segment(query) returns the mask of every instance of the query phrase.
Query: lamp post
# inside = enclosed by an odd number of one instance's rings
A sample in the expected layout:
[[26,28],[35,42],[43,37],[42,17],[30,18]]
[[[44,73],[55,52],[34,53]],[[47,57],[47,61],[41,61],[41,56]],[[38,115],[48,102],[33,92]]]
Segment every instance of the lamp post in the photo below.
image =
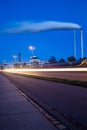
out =
[[29,46],[29,51],[30,49],[33,57],[33,51],[34,53],[35,47],[33,46]]

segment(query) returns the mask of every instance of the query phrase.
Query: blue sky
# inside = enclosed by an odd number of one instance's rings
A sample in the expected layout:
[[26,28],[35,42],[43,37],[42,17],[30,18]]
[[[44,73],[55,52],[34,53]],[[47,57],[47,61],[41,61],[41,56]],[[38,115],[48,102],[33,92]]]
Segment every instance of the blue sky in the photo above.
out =
[[[86,44],[87,38],[87,1],[85,0],[0,0],[0,29],[6,28],[10,26],[11,28],[14,24],[24,22],[36,22],[49,21],[66,22],[75,23],[80,25],[83,29],[84,50],[84,57],[87,57],[87,42]],[[14,33],[0,33],[0,62],[6,61],[7,62],[12,62],[13,60],[13,55],[18,55],[19,52],[21,52],[22,61],[28,61],[30,56],[31,56],[31,52],[28,47],[31,45],[35,46],[34,55],[38,56],[41,60],[48,60],[51,56],[55,56],[58,60],[62,58],[66,59],[67,61],[67,57],[75,55],[74,54],[74,45],[73,34],[73,30],[49,30],[47,31],[38,32]],[[77,45],[76,56],[78,60],[81,56],[80,37],[80,31],[76,29],[76,47]]]

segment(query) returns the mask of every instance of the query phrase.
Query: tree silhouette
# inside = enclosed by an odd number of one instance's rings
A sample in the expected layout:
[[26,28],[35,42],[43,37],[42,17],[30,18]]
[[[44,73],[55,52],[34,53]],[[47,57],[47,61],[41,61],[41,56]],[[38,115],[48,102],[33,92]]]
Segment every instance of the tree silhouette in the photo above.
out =
[[59,61],[59,63],[65,63],[65,61],[62,57]]
[[73,56],[69,57],[68,58],[68,62],[75,62],[76,60],[77,59]]
[[55,57],[54,56],[50,56],[52,57],[48,60],[48,62],[53,63],[57,63],[57,61]]

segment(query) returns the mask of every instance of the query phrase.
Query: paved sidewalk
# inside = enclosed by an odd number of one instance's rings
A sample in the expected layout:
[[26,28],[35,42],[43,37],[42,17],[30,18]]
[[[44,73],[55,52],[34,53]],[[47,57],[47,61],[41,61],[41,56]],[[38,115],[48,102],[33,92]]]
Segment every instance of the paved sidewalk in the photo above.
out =
[[31,104],[18,90],[18,89],[11,84],[6,78],[1,75],[0,76],[0,130],[56,130],[56,129],[40,112],[40,111]]

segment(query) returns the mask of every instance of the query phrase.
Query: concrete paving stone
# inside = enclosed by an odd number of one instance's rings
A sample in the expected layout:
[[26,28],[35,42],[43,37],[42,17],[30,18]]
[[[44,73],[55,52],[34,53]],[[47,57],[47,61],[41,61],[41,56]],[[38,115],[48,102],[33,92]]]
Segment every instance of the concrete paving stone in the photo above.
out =
[[19,103],[15,102],[7,103],[9,102],[4,103],[0,103],[0,116],[9,115],[10,114],[23,113],[31,112],[38,111],[35,107],[32,107],[34,106],[27,101],[25,102],[21,101],[23,102],[17,102]]
[[3,93],[13,91],[18,89],[16,88],[11,86],[11,84],[3,84],[3,86],[0,82],[0,92],[5,92]]
[[22,96],[16,95],[18,94],[8,95],[3,95],[5,94],[2,95],[1,93],[0,98],[0,102],[7,102],[18,101],[16,102],[22,101],[26,101],[26,99]]
[[33,112],[35,113],[30,113],[18,114],[6,116],[4,116],[1,118],[0,119],[0,130],[6,130],[4,129],[9,130],[56,130],[56,128],[49,122],[48,121],[43,115],[37,112]]
[[[4,87],[1,87],[1,83],[0,86],[0,102],[5,102],[9,101],[7,102],[16,101],[26,101],[26,100],[19,92],[17,88],[16,90],[16,88],[11,86],[11,84],[9,84],[8,88],[5,84]],[[10,89],[9,90],[9,88],[10,88]],[[12,89],[11,90],[11,88],[12,88]],[[15,99],[15,97],[16,97],[16,98]]]
[[63,130],[67,127],[62,124],[60,124],[56,126],[58,127],[56,128],[59,128],[59,130]]
[[53,124],[58,125],[56,124],[60,124],[60,122],[58,121],[53,121]]
[[46,119],[34,105],[30,102],[19,92],[17,88],[12,85],[7,79],[0,75],[0,130],[56,130],[56,127],[52,126],[54,125]]

